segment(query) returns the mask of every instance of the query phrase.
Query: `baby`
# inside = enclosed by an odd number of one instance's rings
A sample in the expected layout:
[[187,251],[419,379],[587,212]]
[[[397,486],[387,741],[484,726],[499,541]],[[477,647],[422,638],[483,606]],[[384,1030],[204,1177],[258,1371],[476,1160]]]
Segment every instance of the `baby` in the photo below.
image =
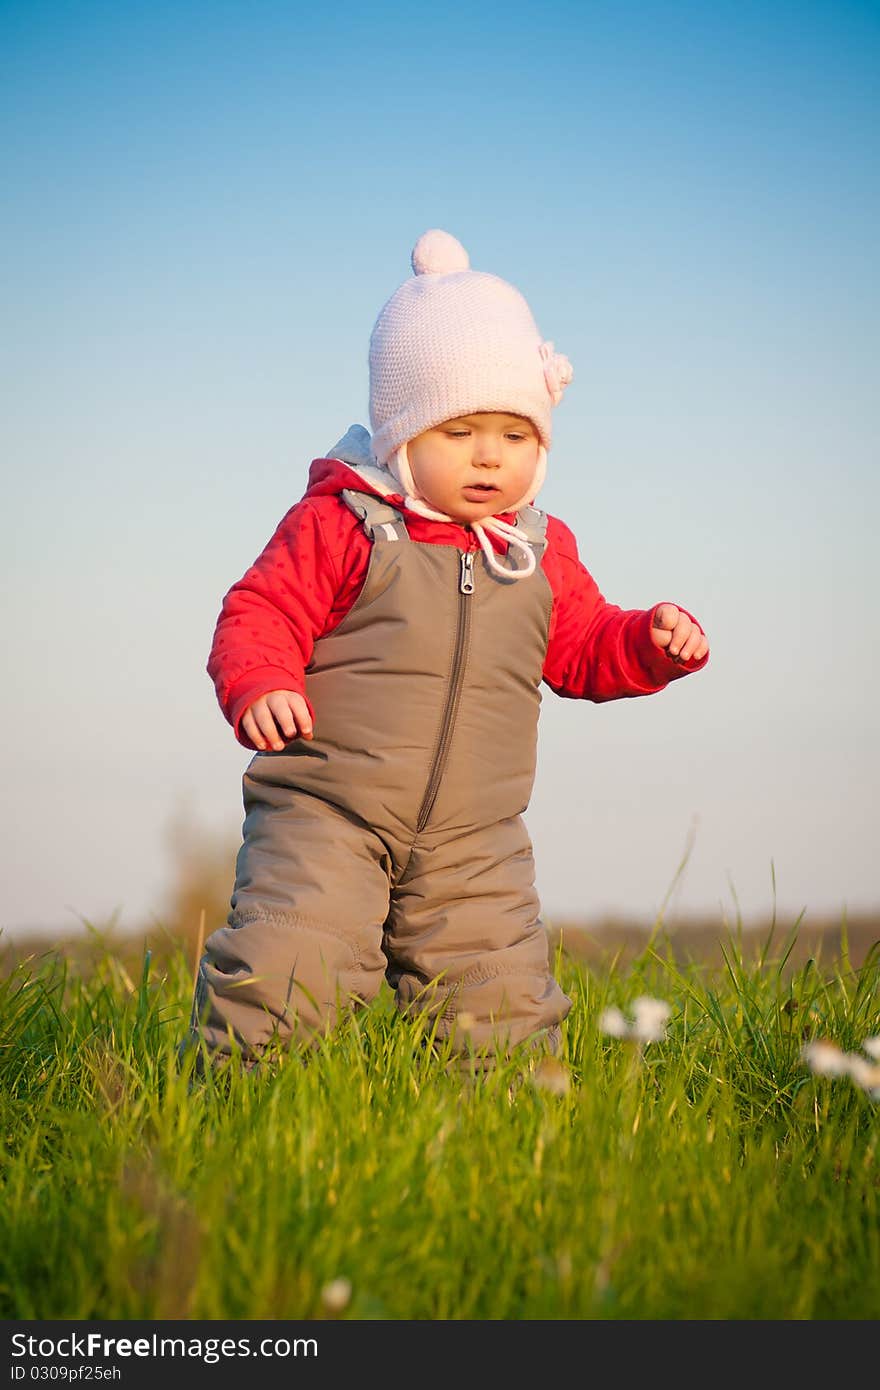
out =
[[239,1049],[251,1065],[271,1045],[307,1044],[332,1027],[343,1009],[368,1005],[387,979],[402,1015],[428,1014],[433,1034],[466,1069],[489,1067],[517,1047],[556,1049],[571,1002],[554,978],[534,883],[532,848],[522,817],[532,792],[542,683],[561,696],[597,702],[650,694],[706,664],[709,644],[699,623],[675,602],[627,612],[607,602],[579,558],[574,537],[562,521],[534,507],[547,467],[552,411],[573,375],[570,363],[543,339],[520,291],[498,277],[471,269],[465,249],[447,232],[432,229],[419,238],[411,257],[413,273],[382,307],[370,339],[370,433],[358,424],[311,466],[306,494],[285,515],[263,551],[223,600],[207,667],[222,710],[240,743],[256,752],[243,777],[244,826],[227,922],[208,937],[195,991],[191,1035],[213,1057]]

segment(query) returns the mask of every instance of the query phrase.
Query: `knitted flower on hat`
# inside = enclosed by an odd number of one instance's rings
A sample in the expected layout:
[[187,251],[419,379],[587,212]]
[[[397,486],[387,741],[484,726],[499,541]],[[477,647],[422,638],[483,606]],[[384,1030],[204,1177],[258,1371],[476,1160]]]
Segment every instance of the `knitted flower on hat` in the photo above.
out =
[[382,307],[370,338],[370,414],[374,454],[384,465],[405,442],[448,419],[476,412],[512,413],[533,420],[545,451],[551,443],[551,413],[573,375],[570,362],[541,337],[526,299],[515,287],[493,274],[472,270],[466,250],[457,239],[441,229],[432,229],[421,235],[410,256],[414,275],[402,284]]

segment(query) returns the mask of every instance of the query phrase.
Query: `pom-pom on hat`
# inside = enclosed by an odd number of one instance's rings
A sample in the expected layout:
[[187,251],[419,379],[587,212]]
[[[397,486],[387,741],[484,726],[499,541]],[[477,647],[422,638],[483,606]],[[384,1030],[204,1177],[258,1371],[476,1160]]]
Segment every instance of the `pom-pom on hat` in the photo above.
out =
[[512,413],[533,421],[545,451],[551,443],[551,412],[573,375],[570,363],[541,337],[525,297],[513,286],[495,275],[471,269],[467,251],[455,237],[440,229],[430,229],[419,238],[411,254],[413,276],[400,285],[381,310],[371,334],[369,358],[372,447],[377,460],[385,465],[405,442],[448,419],[477,412]]

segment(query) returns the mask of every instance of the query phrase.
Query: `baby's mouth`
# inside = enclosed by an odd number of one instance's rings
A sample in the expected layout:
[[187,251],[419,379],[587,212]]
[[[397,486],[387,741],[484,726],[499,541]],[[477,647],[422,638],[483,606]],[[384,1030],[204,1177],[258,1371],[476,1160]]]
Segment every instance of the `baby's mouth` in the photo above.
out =
[[496,485],[488,483],[473,483],[464,486],[463,491],[468,494],[472,493],[481,496],[488,497],[499,491]]

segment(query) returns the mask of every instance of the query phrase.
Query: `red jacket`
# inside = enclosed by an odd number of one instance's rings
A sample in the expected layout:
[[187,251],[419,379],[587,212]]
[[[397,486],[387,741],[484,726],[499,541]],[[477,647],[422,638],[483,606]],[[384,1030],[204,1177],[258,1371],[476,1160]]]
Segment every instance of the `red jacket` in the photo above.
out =
[[[259,697],[277,689],[295,690],[306,697],[305,677],[315,641],[335,628],[353,605],[365,580],[372,544],[361,523],[339,495],[344,488],[375,492],[359,473],[337,459],[320,458],[312,461],[305,496],[286,513],[262,553],[223,598],[207,665],[223,713],[243,747],[256,747],[239,727],[246,709]],[[654,645],[649,636],[656,604],[649,610],[624,610],[606,601],[578,556],[575,537],[560,519],[549,516],[542,566],[554,596],[542,679],[560,696],[597,702],[658,692],[672,681],[703,667],[709,658],[679,664]],[[413,541],[457,546],[464,551],[480,549],[476,535],[463,525],[433,521],[404,510],[407,528]],[[383,499],[403,509],[403,497],[399,493]],[[502,553],[506,544],[489,531],[492,545]],[[321,715],[309,706],[317,726]],[[502,514],[504,520],[515,521],[513,514]]]

